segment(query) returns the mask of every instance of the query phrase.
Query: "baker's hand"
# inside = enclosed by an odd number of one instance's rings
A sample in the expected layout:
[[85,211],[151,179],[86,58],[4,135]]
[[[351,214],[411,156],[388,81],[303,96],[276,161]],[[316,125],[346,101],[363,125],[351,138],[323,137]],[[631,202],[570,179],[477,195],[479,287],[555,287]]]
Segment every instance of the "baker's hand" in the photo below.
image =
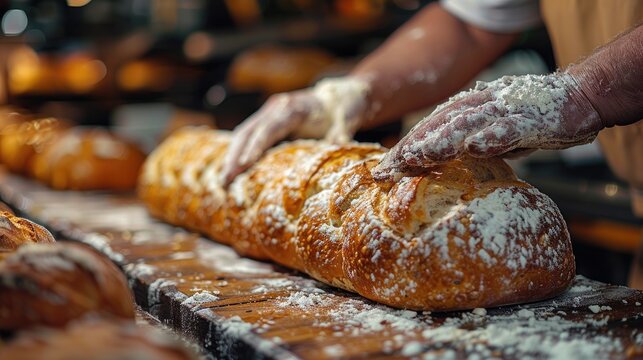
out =
[[455,96],[417,124],[399,143],[390,150],[373,170],[373,176],[380,181],[389,180],[408,172],[413,172],[436,163],[448,161],[465,153],[480,158],[500,156],[517,151],[529,149],[559,149],[590,142],[595,138],[599,130],[605,127],[599,115],[571,75],[563,72],[547,75],[508,76],[489,83],[478,83],[474,89]]
[[235,129],[224,160],[221,176],[223,184],[227,186],[235,177],[256,162],[267,149],[290,135],[297,138],[324,138],[333,143],[345,143],[350,141],[362,122],[366,112],[369,87],[365,81],[350,77],[323,80],[311,88],[293,92],[272,95],[259,110]]

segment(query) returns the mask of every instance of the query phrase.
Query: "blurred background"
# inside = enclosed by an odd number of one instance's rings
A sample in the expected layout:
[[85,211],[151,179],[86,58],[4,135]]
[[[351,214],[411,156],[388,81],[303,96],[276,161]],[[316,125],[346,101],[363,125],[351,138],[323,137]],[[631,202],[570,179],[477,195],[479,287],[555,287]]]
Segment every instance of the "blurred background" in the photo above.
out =
[[[232,129],[256,110],[270,94],[306,87],[325,77],[345,74],[362,58],[384,41],[389,35],[430,0],[132,0],[0,0],[0,104],[69,120],[77,124],[104,126],[137,142],[148,151],[171,130],[187,124],[204,125],[224,129]],[[626,284],[632,257],[639,243],[641,224],[631,212],[628,186],[617,180],[606,165],[596,144],[560,152],[539,152],[511,163],[522,177],[555,199],[568,222],[577,257],[578,272],[594,279],[619,284]],[[546,73],[556,69],[546,31],[542,28],[526,32],[509,53],[479,75],[479,80],[491,80],[506,74]],[[357,134],[357,140],[379,142],[391,147],[403,133],[431,109],[427,109],[400,120],[397,124]]]

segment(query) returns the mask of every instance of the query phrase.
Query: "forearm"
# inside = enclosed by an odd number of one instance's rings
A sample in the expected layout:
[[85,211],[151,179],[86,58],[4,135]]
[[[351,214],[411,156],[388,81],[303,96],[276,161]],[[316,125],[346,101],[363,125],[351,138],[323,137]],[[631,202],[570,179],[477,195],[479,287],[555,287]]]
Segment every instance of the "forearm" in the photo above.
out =
[[574,77],[582,91],[586,96],[599,114],[606,128],[616,125],[627,125],[643,119],[643,25],[639,25],[631,31],[620,36],[610,43],[598,49],[590,56],[578,64],[570,67],[565,71]]
[[375,126],[396,118],[406,113],[426,107],[446,98],[458,90],[468,82],[480,71],[490,64],[510,46],[517,35],[492,33],[468,25],[447,12],[438,3],[428,6],[389,38],[380,48],[361,62],[350,75],[367,80],[370,86],[368,111],[363,127]]

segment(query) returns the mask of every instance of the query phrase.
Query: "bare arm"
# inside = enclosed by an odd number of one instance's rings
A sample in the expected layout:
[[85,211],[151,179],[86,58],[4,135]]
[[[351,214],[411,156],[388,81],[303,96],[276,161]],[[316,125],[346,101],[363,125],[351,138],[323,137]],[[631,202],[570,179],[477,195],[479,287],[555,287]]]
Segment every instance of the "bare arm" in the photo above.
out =
[[229,184],[235,176],[250,166],[271,146],[289,136],[323,138],[335,143],[348,142],[359,128],[377,125],[394,119],[407,112],[425,107],[445,98],[468,82],[471,78],[509,47],[516,35],[491,33],[466,24],[443,9],[440,4],[432,4],[424,9],[392,36],[384,45],[358,65],[350,75],[342,78],[323,80],[312,88],[272,96],[262,107],[235,130],[225,158],[222,174],[224,184]]
[[643,118],[643,25],[639,25],[630,31],[623,34],[610,43],[598,49],[590,56],[578,64],[570,67],[565,71],[574,77],[582,90],[599,114],[605,126],[626,125],[633,123]]
[[445,99],[461,88],[480,72],[507,50],[516,38],[516,34],[503,34],[486,31],[466,23],[447,12],[438,2],[426,7],[392,35],[383,45],[365,59],[352,71],[351,76],[366,79],[370,86],[369,100],[370,106],[363,126],[368,127],[378,125],[397,118],[409,112],[423,108]]
[[514,77],[505,77],[490,83],[479,83],[474,90],[458,94],[424,119],[387,154],[373,172],[376,179],[385,180],[466,154],[477,157],[501,156],[517,149],[559,149],[590,142],[605,127],[630,124],[639,121],[643,116],[643,25],[634,29],[594,52],[590,57],[564,71],[542,76],[529,75]]

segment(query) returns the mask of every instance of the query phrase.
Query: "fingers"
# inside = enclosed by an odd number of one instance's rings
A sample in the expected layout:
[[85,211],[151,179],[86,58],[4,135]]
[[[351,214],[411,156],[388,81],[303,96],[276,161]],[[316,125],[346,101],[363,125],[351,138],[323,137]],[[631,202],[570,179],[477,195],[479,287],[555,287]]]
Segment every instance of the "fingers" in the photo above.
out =
[[256,113],[249,118],[235,130],[224,159],[221,174],[221,182],[226,188],[234,179],[238,175],[257,161],[266,150],[287,136],[304,121],[310,112],[300,104],[293,104],[291,96],[286,93],[272,98]]
[[398,144],[389,150],[382,159],[371,171],[373,178],[377,181],[381,182],[394,180],[406,171],[408,167],[403,158],[401,148]]
[[[414,171],[419,167],[427,167],[441,159],[447,161],[463,153],[476,157],[485,158],[511,154],[518,149],[522,151],[530,149],[530,144],[538,143],[533,139],[539,135],[535,132],[529,132],[521,131],[530,120],[519,115],[514,115],[496,119],[486,111],[476,108],[463,114],[422,145],[418,144],[410,145],[402,142],[394,147],[374,169],[372,173],[376,181],[388,181],[403,173]],[[444,147],[441,152],[435,150],[419,152],[404,152],[404,148],[411,149],[432,146],[435,139],[445,139],[448,146]]]
[[494,123],[475,134],[470,136],[465,140],[464,147],[466,152],[475,157],[493,157],[505,154],[519,147],[524,147],[535,134],[526,133],[519,131],[519,128],[530,120],[518,115],[512,115],[508,117],[497,119]]
[[404,172],[417,172],[418,168],[422,168],[454,159],[464,151],[464,144],[467,137],[478,132],[493,122],[502,112],[492,104],[488,103],[473,107],[477,102],[486,98],[481,96],[474,102],[469,99],[465,99],[465,105],[455,103],[456,110],[450,110],[444,109],[427,117],[385,155],[381,162],[373,169],[372,174],[377,181],[385,181],[393,179],[397,175]]
[[244,171],[244,165],[239,161],[240,155],[250,133],[246,132],[236,131],[229,144],[223,162],[221,172],[221,182],[223,186],[227,187],[237,175]]
[[431,142],[427,143],[423,149],[423,163],[414,165],[422,166],[449,161],[458,156],[465,151],[464,146],[465,140],[470,136],[478,132],[493,123],[502,112],[492,104],[484,104],[484,105],[469,109],[456,116],[439,131],[432,134],[430,138]]

